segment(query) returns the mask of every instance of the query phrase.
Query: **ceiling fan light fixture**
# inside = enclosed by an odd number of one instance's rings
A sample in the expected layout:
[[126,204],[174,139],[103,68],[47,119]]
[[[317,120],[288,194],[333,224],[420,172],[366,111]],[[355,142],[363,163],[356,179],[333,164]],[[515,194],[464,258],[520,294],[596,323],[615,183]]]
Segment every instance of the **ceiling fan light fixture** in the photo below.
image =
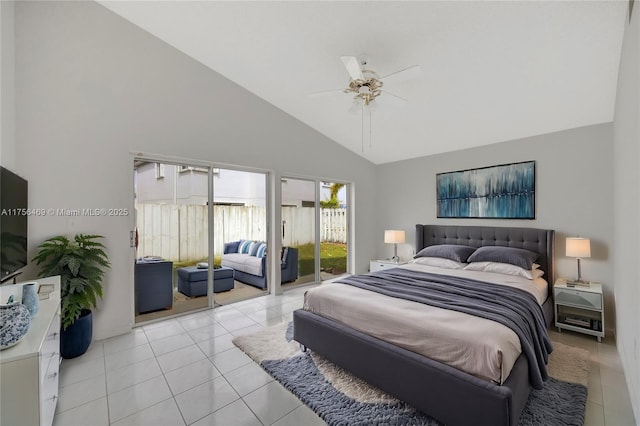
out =
[[346,93],[355,93],[354,99],[362,102],[366,105],[368,105],[377,97],[382,93],[382,88],[384,84],[379,78],[375,72],[368,70],[363,70],[363,79],[350,79],[348,86],[344,91]]

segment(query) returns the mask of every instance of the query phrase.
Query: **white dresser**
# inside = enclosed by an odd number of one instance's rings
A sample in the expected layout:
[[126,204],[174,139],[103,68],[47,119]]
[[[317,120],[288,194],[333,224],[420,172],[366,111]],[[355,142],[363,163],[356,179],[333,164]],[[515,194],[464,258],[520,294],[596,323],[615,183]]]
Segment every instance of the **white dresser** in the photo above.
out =
[[[48,426],[52,424],[58,397],[58,377],[60,358],[60,277],[50,277],[35,281],[41,285],[46,284],[55,286],[48,299],[40,300],[40,308],[38,313],[32,320],[29,330],[23,339],[16,345],[0,352],[0,425],[33,425]],[[19,301],[21,293],[21,284],[0,286],[0,302],[6,303],[10,293],[16,293]]]

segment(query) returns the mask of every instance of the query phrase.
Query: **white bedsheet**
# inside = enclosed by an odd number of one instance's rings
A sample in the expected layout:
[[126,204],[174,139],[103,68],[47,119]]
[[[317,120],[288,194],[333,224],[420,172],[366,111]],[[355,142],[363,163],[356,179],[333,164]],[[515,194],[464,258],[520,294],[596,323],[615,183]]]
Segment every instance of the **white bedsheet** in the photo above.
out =
[[410,263],[398,266],[403,268],[439,274],[464,277],[485,282],[489,282],[522,289],[534,295],[541,306],[548,297],[548,282],[542,277],[532,280],[521,277],[491,272],[462,270],[458,269],[447,269],[414,263]]
[[[433,307],[419,303],[387,296],[348,285],[336,283],[328,283],[309,290],[305,295],[304,309],[347,325],[359,331],[454,367],[481,378],[501,384],[508,376],[521,351],[519,339],[511,329],[493,321],[454,311]],[[543,278],[533,280],[480,271],[453,270],[415,264],[407,264],[400,267],[434,273],[467,277],[482,281],[521,288],[533,294],[541,305],[547,298],[547,283]]]

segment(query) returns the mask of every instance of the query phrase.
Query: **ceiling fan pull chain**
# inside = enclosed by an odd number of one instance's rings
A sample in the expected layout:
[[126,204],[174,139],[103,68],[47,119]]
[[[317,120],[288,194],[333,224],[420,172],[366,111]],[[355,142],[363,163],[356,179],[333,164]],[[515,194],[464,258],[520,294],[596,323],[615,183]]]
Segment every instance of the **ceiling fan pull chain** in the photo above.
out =
[[372,123],[371,115],[371,111],[370,109],[368,110],[369,116],[369,147],[371,150],[372,146],[372,129],[371,131]]
[[364,104],[362,104],[361,113],[361,149],[363,153],[364,151],[364,108]]

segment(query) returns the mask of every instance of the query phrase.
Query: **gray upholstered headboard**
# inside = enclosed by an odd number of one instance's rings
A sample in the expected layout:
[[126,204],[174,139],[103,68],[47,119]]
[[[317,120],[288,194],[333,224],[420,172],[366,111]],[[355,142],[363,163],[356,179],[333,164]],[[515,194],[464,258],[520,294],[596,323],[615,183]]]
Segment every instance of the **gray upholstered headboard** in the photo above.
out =
[[554,230],[528,228],[473,226],[437,225],[426,225],[416,224],[416,252],[425,247],[440,244],[456,244],[477,247],[491,245],[521,248],[539,253],[540,257],[536,262],[545,273],[543,277],[549,284],[549,294],[552,294],[552,287],[554,283]]

